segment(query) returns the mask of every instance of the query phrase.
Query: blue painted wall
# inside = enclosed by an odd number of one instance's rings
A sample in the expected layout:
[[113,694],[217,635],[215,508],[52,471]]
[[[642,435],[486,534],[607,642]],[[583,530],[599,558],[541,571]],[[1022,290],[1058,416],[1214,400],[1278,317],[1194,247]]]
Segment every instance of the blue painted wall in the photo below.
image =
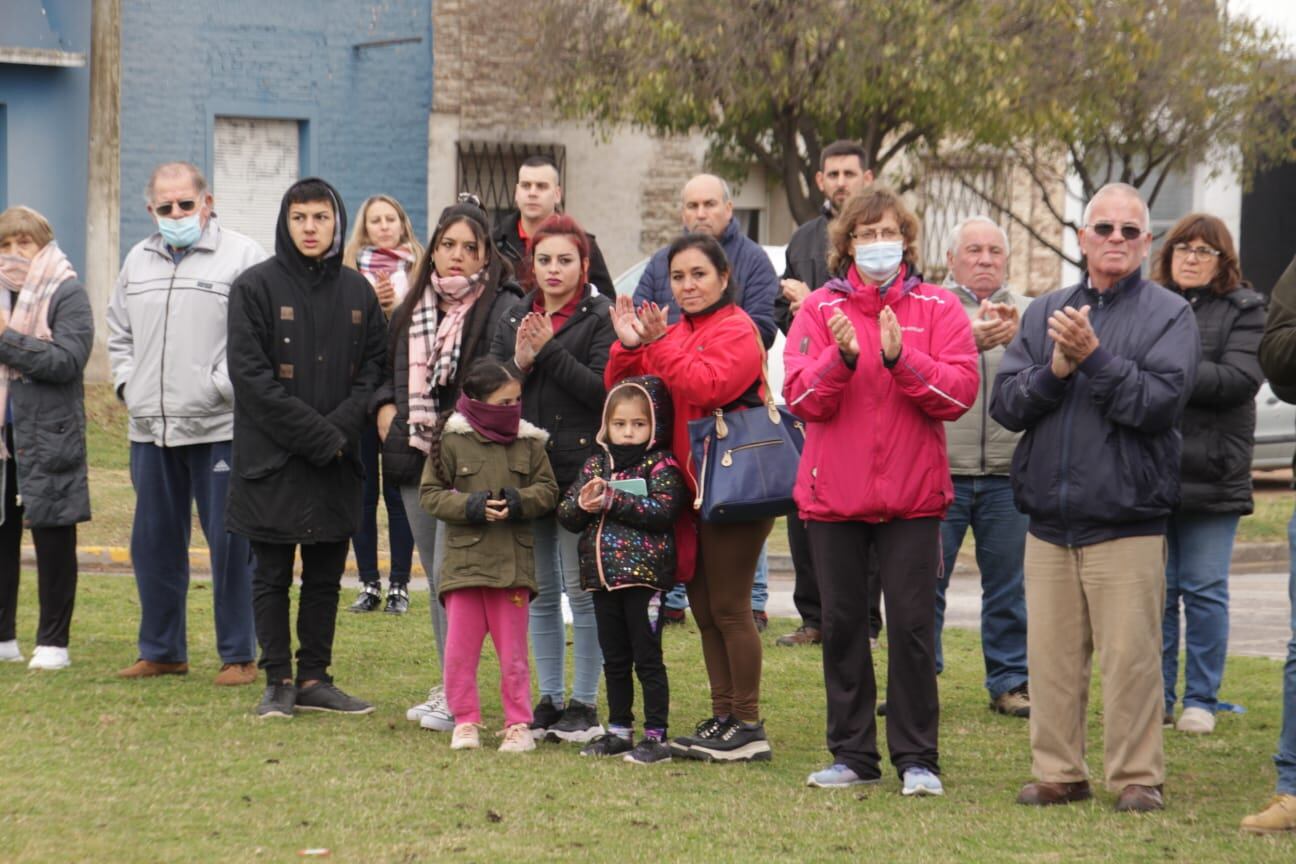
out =
[[[23,204],[42,212],[52,223],[58,241],[78,271],[85,272],[85,221],[88,148],[89,69],[23,65],[0,63],[0,147],[0,206]],[[0,45],[87,53],[90,46],[90,4],[81,0],[3,0],[0,4]]]
[[[210,180],[213,168],[212,129],[216,115],[294,118],[305,121],[302,172],[322,176],[337,186],[352,216],[365,197],[378,192],[390,193],[405,205],[419,234],[426,235],[427,133],[432,91],[431,0],[274,0],[131,0],[122,4],[121,180],[122,184],[121,255],[153,229],[141,197],[152,167],[163,160],[189,160],[202,167]],[[422,41],[357,49],[357,43],[412,38]],[[220,211],[220,189],[213,189]]]

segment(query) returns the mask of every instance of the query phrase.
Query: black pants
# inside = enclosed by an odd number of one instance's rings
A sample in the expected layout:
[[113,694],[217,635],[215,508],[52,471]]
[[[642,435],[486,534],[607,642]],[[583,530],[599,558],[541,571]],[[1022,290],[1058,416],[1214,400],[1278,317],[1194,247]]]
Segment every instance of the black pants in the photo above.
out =
[[[302,581],[297,618],[297,683],[313,680],[332,681],[327,671],[331,663],[341,579],[349,546],[349,540],[301,545]],[[251,541],[255,564],[253,579],[253,606],[256,634],[261,650],[258,666],[265,671],[269,682],[273,683],[292,678],[291,634],[289,589],[292,583],[296,545]]]
[[[39,620],[36,638],[36,646],[68,647],[78,575],[76,552],[76,525],[52,527],[32,527],[31,532],[36,551],[39,606]],[[24,510],[17,502],[17,484],[15,459],[10,457],[4,464],[3,522],[0,526],[0,642],[16,639],[16,610],[18,598]],[[9,443],[10,453],[14,453],[11,437]]]
[[[805,524],[795,513],[787,517],[787,533],[790,553],[794,569],[794,580],[793,601],[804,627],[822,630],[822,616],[819,586],[812,564]],[[883,625],[881,606],[881,585],[876,558],[873,554],[868,562],[866,573],[869,583],[869,610],[868,615],[870,636],[878,639]]]
[[901,775],[906,767],[919,766],[938,772],[938,738],[939,706],[934,650],[936,580],[940,564],[939,519],[926,518],[877,524],[809,522],[808,531],[813,563],[818,576],[824,613],[823,660],[827,705],[827,745],[835,760],[845,764],[862,777],[881,776],[874,710],[877,696],[867,622],[869,596],[864,563],[875,551],[885,598],[889,635],[886,724],[891,761]]
[[610,725],[634,728],[632,666],[642,686],[645,721],[643,728],[666,731],[668,722],[669,692],[667,672],[663,661],[660,610],[663,594],[645,587],[594,591],[593,598],[599,644],[603,654]]

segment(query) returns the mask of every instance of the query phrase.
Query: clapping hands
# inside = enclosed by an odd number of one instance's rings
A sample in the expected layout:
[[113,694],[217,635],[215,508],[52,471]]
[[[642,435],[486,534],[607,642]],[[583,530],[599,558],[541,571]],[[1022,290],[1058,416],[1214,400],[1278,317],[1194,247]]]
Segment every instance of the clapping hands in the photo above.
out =
[[653,342],[665,335],[668,328],[668,311],[655,303],[645,302],[636,313],[632,297],[621,295],[617,299],[611,315],[614,331],[624,347],[633,348]]
[[531,312],[524,317],[519,325],[515,343],[514,363],[523,372],[529,371],[534,364],[536,357],[553,336],[552,324],[549,318],[541,313]]
[[1051,364],[1054,374],[1060,378],[1066,378],[1099,347],[1099,341],[1089,319],[1090,306],[1086,305],[1078,310],[1072,307],[1065,307],[1054,312],[1048,320],[1048,332],[1054,343]]
[[992,303],[988,300],[982,300],[978,314],[971,324],[974,338],[978,350],[983,352],[1010,342],[1016,334],[1020,323],[1020,311],[1016,306],[1006,303]]

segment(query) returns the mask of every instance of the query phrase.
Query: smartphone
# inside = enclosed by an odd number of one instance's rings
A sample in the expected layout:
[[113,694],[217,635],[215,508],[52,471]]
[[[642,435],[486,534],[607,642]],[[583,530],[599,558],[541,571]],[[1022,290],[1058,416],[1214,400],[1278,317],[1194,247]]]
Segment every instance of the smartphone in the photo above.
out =
[[612,480],[608,482],[611,488],[631,494],[643,496],[647,496],[647,484],[645,479],[641,478],[628,478],[630,479]]

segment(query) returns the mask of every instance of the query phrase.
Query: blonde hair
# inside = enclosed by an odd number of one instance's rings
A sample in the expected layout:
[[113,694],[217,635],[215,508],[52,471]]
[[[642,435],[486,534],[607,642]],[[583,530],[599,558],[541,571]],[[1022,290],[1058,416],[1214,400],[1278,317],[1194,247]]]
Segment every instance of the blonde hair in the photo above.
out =
[[366,246],[375,245],[367,234],[366,224],[367,212],[370,206],[376,202],[386,203],[396,211],[402,228],[402,242],[410,246],[415,262],[422,254],[423,248],[416,238],[411,221],[401,204],[389,195],[377,194],[366,199],[360,207],[352,233],[344,249],[343,265],[355,269],[357,256],[361,249]]
[[28,207],[17,205],[7,209],[0,214],[0,241],[16,235],[29,237],[42,248],[55,239],[52,226],[42,214]]

